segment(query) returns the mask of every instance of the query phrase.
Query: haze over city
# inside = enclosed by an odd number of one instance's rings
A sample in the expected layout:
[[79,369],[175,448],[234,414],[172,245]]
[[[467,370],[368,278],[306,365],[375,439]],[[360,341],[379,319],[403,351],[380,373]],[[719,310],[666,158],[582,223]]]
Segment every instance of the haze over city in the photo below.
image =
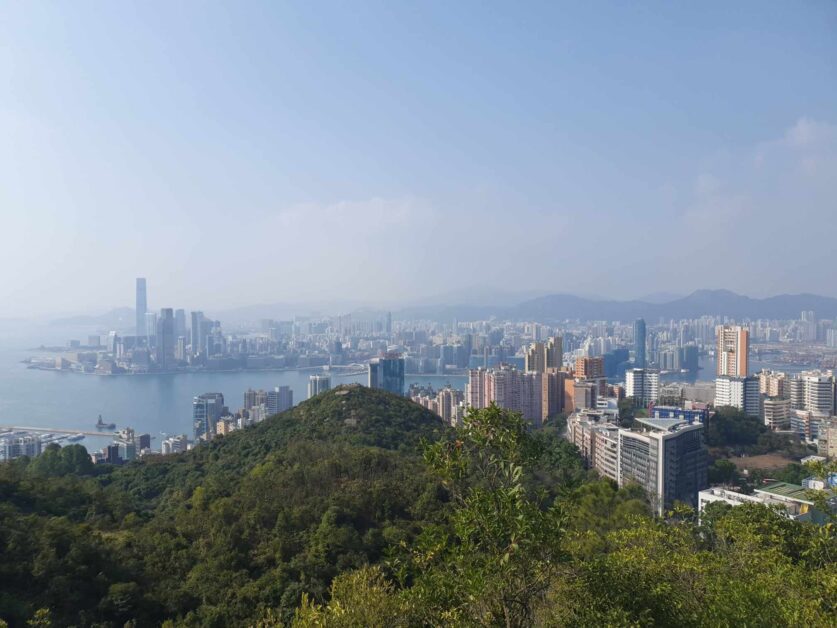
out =
[[546,294],[559,292],[625,299],[660,292],[686,294],[697,288],[724,288],[751,296],[804,292],[836,296],[833,259],[837,214],[837,5],[827,2],[805,3],[803,11],[779,2],[696,5],[535,5],[529,10],[469,3],[287,5],[249,3],[234,12],[222,4],[149,2],[135,5],[88,3],[56,4],[4,3],[0,23],[0,192],[4,239],[0,252],[1,317],[98,312],[132,303],[125,277],[148,276],[154,280],[154,304],[220,309],[265,302],[343,303],[387,307],[470,290]]

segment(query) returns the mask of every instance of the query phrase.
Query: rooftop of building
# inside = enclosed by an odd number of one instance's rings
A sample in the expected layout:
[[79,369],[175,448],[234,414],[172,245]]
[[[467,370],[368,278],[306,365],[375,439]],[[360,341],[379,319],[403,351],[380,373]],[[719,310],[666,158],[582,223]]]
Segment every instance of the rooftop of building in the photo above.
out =
[[783,482],[775,482],[768,485],[755,489],[755,493],[766,493],[772,495],[810,504],[814,503],[808,498],[806,489],[800,485]]
[[635,417],[635,421],[654,430],[666,432],[675,432],[692,424],[683,419],[673,418]]

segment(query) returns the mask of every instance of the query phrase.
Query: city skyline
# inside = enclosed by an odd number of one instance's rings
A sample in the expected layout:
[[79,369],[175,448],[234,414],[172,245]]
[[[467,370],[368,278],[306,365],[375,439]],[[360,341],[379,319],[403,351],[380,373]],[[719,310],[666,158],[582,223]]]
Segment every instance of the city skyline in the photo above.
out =
[[[9,238],[0,251],[1,317],[68,312],[102,311],[119,304],[123,276],[167,277],[156,290],[161,306],[189,295],[187,306],[219,311],[244,303],[335,300],[386,305],[483,285],[489,264],[495,289],[593,294],[623,299],[663,291],[684,294],[705,286],[754,295],[807,292],[837,296],[830,278],[837,188],[837,39],[833,35],[835,5],[811,2],[801,7],[756,3],[712,7],[664,6],[649,9],[610,2],[608,12],[585,6],[537,5],[522,14],[511,7],[462,5],[332,6],[328,12],[303,5],[250,5],[235,13],[186,2],[175,7],[152,3],[134,7],[128,20],[117,6],[8,5],[0,34],[6,45],[0,75],[9,86],[0,99],[0,201]],[[782,262],[764,266],[765,254]]]

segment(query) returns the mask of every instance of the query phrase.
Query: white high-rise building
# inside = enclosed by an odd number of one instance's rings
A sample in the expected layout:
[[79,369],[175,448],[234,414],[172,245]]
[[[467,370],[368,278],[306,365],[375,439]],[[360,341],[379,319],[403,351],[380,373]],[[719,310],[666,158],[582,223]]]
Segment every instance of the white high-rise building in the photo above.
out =
[[659,393],[659,372],[650,369],[638,368],[626,370],[626,396],[634,399],[636,404],[644,407],[653,402],[657,401]]
[[715,400],[714,404],[716,408],[727,406],[735,407],[743,411],[749,416],[760,417],[760,404],[759,381],[756,377],[731,377],[726,376],[715,378]]

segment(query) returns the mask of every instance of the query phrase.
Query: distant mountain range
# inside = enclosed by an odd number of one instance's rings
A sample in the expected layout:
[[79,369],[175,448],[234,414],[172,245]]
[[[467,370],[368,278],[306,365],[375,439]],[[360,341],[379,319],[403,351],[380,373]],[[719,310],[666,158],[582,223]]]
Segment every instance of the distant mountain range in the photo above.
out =
[[[455,305],[432,304],[406,307],[392,312],[396,319],[426,319],[442,321],[487,319],[493,317],[516,320],[560,321],[569,319],[627,321],[642,317],[651,322],[661,319],[695,318],[705,315],[729,316],[733,318],[798,319],[802,310],[813,310],[819,318],[837,318],[837,298],[808,294],[785,294],[761,299],[748,297],[725,290],[698,290],[687,296],[665,301],[663,292],[641,300],[618,300],[598,299],[565,294],[554,294],[532,298],[516,303],[507,301],[488,305],[459,304]],[[228,324],[233,323],[254,322],[264,318],[289,319],[296,315],[318,311],[323,314],[334,314],[354,306],[353,316],[363,319],[385,316],[385,310],[363,309],[356,304],[323,304],[312,306],[273,304],[246,306],[231,310],[209,313],[212,317]],[[132,329],[135,323],[134,310],[130,308],[118,308],[99,316],[79,316],[54,320],[52,324],[62,326],[94,326],[100,328],[123,330]]]
[[799,318],[802,310],[813,310],[819,318],[837,318],[837,299],[811,294],[782,295],[761,299],[751,298],[725,290],[698,290],[687,296],[661,303],[638,300],[597,300],[565,294],[553,294],[532,299],[510,306],[450,306],[442,308],[408,308],[398,313],[398,318],[427,318],[441,320],[470,320],[492,317],[526,320],[558,321],[569,319],[594,320],[619,320],[626,321],[641,317],[653,322],[659,318],[670,319],[695,318],[705,315],[727,316],[738,319],[746,318],[791,319]]

